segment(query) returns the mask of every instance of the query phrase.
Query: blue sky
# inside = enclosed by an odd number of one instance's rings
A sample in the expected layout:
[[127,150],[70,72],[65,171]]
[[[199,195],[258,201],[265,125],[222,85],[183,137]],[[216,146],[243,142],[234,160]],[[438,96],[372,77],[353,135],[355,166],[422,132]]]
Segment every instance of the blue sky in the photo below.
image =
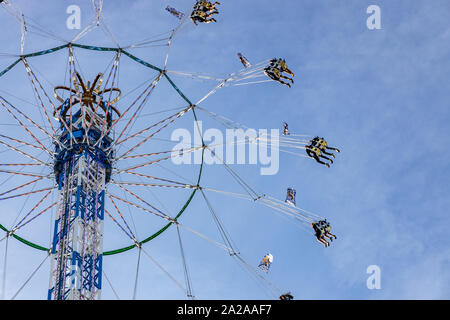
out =
[[[256,265],[262,256],[270,251],[275,257],[268,279],[285,291],[291,291],[296,299],[450,299],[450,248],[447,234],[449,199],[448,195],[449,167],[448,102],[450,61],[448,12],[450,5],[446,0],[386,1],[288,1],[278,8],[273,1],[247,0],[244,7],[239,1],[222,1],[216,23],[196,26],[189,24],[177,35],[171,48],[168,69],[223,76],[242,68],[235,54],[241,51],[252,63],[283,56],[296,77],[292,89],[273,83],[220,89],[202,107],[253,128],[278,128],[287,120],[292,133],[323,136],[342,151],[330,169],[304,158],[281,154],[279,174],[272,176],[261,176],[256,166],[232,166],[257,191],[284,200],[286,187],[296,187],[298,206],[329,218],[338,239],[325,249],[313,237],[265,207],[216,194],[207,194],[233,240],[249,263]],[[187,232],[182,233],[195,295],[200,299],[274,299],[221,250]],[[142,1],[105,1],[103,13],[110,29],[122,46],[171,30],[178,22],[164,10],[168,4],[188,14],[193,1]],[[94,17],[90,1],[18,1],[14,4],[36,23],[67,40],[77,33],[65,27],[67,5],[78,4],[82,11],[82,29]],[[11,297],[46,255],[12,240],[8,244],[6,298]],[[142,255],[137,293],[137,299],[184,299],[184,293]],[[120,298],[132,298],[137,258],[137,249],[115,257],[104,257],[105,270]],[[175,228],[171,228],[144,248],[182,283],[183,275]],[[198,193],[181,221],[215,240],[221,239],[204,202]],[[50,56],[29,60],[47,87],[64,79],[66,51]],[[0,14],[0,43],[0,53],[18,54],[20,47],[20,26],[3,10]],[[0,80],[0,90],[34,101],[23,66],[18,66]],[[202,185],[240,192],[239,187],[220,166],[207,166],[202,179]],[[50,267],[46,262],[18,297],[24,299],[45,299]],[[125,91],[155,75],[123,58],[120,82]],[[77,51],[83,71],[92,78],[106,67],[114,55]],[[184,106],[182,101],[166,83],[161,83],[148,106],[153,110]],[[197,101],[216,84],[172,75],[175,82],[191,100]],[[23,234],[44,244],[50,240],[51,217],[46,216]],[[60,45],[60,41],[28,33],[24,52],[32,52]],[[165,48],[129,49],[135,55],[158,66],[164,64]],[[373,4],[380,5],[382,30],[368,30],[366,8]],[[79,42],[102,46],[115,46],[114,42],[101,30],[95,30]],[[381,267],[381,290],[368,290],[366,268],[374,264]],[[139,225],[139,235],[157,229],[158,220],[146,220],[130,209]],[[187,193],[160,194],[171,212],[187,197]],[[8,225],[15,217],[21,202],[0,204]],[[126,238],[105,235],[105,250],[126,244]],[[194,181],[198,167],[185,167],[176,169]],[[110,286],[104,281],[103,299],[115,299]],[[1,56],[0,69],[7,67],[15,58]],[[192,128],[192,118],[181,120],[178,127]],[[224,129],[201,114],[206,126]],[[4,240],[0,244],[0,257],[4,257],[5,245]],[[33,106],[26,104],[21,107],[33,114]]]

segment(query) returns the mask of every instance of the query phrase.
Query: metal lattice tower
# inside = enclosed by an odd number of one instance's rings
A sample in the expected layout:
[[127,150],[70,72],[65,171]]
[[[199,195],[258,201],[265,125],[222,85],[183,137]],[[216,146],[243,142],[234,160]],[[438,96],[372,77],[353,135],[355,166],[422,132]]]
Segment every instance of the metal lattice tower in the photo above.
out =
[[[90,96],[83,95],[81,99],[76,95],[64,101],[59,109],[60,131],[55,143],[55,159],[54,170],[58,187],[58,205],[53,237],[50,284],[48,294],[48,300],[83,300],[100,299],[102,283],[103,229],[105,193],[105,187],[110,178],[112,153],[110,148],[113,141],[108,135],[112,120],[112,108],[103,101],[98,93],[90,92]],[[72,115],[67,117],[68,110],[74,110],[76,106],[80,109]],[[100,115],[102,109],[108,116]]]

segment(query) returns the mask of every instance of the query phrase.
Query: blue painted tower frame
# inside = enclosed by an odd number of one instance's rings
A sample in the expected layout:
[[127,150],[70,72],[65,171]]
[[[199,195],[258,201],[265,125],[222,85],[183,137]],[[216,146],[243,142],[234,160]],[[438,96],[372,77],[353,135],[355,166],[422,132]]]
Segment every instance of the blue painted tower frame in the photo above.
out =
[[[105,207],[105,186],[110,181],[112,154],[110,150],[113,140],[104,132],[109,132],[112,120],[112,110],[109,110],[109,123],[105,122],[105,117],[95,113],[87,107],[81,104],[77,96],[73,95],[64,102],[60,109],[60,133],[55,141],[55,156],[54,171],[58,187],[58,208],[54,228],[53,241],[51,251],[52,257],[51,274],[48,295],[48,300],[88,300],[100,298],[102,283],[103,224]],[[65,116],[69,108],[73,108],[76,104],[80,109],[69,117]],[[95,101],[100,101],[98,95]]]

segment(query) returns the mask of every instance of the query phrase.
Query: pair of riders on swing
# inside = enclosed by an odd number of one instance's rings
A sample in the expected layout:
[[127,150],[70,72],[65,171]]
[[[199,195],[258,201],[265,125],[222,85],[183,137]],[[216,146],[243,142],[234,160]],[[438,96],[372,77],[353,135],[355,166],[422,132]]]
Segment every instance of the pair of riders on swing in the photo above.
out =
[[321,220],[315,223],[312,223],[312,226],[315,232],[315,235],[318,241],[318,242],[322,243],[326,247],[327,247],[331,244],[324,238],[328,238],[332,241],[337,238],[334,234],[331,233],[331,226],[329,222],[325,219],[326,220]]
[[193,8],[193,10],[190,17],[194,24],[198,26],[198,22],[203,23],[204,23],[216,22],[216,19],[212,18],[213,15],[219,13],[217,9],[215,7],[220,4],[220,2],[216,2],[212,3],[208,1],[202,0],[198,0],[200,1],[197,1]]
[[327,159],[325,160],[329,160],[330,163],[333,163],[333,160],[324,155],[328,155],[334,158],[335,158],[335,154],[327,152],[327,150],[333,150],[337,152],[340,152],[340,150],[336,148],[332,147],[329,147],[323,137],[322,138],[316,137],[308,142],[310,142],[310,143],[306,148],[306,152],[309,156],[313,158],[319,163],[324,165],[330,168],[330,164],[321,160],[320,158]]

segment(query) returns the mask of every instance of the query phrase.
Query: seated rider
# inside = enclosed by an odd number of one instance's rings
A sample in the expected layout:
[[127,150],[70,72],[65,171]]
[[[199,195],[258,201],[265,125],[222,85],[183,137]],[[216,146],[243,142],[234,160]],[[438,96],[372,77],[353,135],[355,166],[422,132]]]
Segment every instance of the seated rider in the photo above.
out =
[[216,3],[212,4],[208,1],[198,0],[200,1],[197,1],[193,8],[193,12],[192,12],[190,17],[196,26],[198,21],[199,22],[204,23],[216,22],[215,18],[207,19],[209,18],[214,14],[218,14],[218,10],[214,7],[220,2],[214,2]]
[[291,87],[292,86],[288,83],[281,80],[281,78],[285,78],[288,79],[293,82],[293,80],[289,78],[282,75],[280,70],[277,68],[270,66],[269,66],[264,69],[264,73],[270,78],[273,80],[288,86],[289,87]]
[[291,75],[292,76],[294,76],[293,72],[288,68],[286,63],[285,59],[280,59],[274,58],[269,61],[269,66],[279,69],[281,72],[285,72]]
[[337,237],[333,234],[331,232],[331,226],[329,222],[326,219],[322,221],[319,221],[319,224],[320,222],[324,231],[324,236],[328,238],[332,241],[334,240],[332,239],[337,239]]
[[266,273],[269,271],[270,265],[271,264],[268,256],[265,256],[262,260],[258,266],[260,269]]
[[322,161],[319,159],[322,158],[329,160],[332,164],[333,162],[333,160],[323,155],[322,154],[322,150],[312,144],[310,145],[305,147],[306,151],[306,152],[310,157],[314,158],[317,162],[327,166],[329,168],[330,168],[330,164]]
[[194,6],[194,10],[199,10],[203,11],[207,13],[218,13],[218,10],[214,7],[217,7],[215,6],[221,3],[217,2],[216,2],[212,4],[211,2],[203,0],[199,0],[201,1],[197,1],[197,2]]
[[324,238],[324,231],[320,223],[320,221],[316,223],[312,223],[312,226],[315,232],[315,235],[317,239],[320,243],[324,244],[325,247],[329,246],[329,244]]
[[280,300],[293,300],[293,297],[289,291],[288,293],[286,293],[280,296]]
[[285,72],[293,76],[295,75],[287,68],[287,67],[286,63],[284,59],[277,59],[275,58],[270,60],[269,65],[264,69],[264,73],[271,79],[288,86],[290,87],[292,86],[288,83],[284,82],[280,79],[282,78],[286,79],[294,83],[294,79],[287,77],[282,74],[282,72]]
[[290,135],[288,128],[288,123],[284,122],[283,121],[283,125],[284,129],[283,127],[283,133],[281,134],[286,135]]
[[216,22],[216,18],[215,20],[214,18],[208,19],[210,16],[206,13],[203,11],[198,10],[193,12],[192,13],[190,17],[194,24],[198,26],[197,22],[204,23]]
[[327,144],[327,143],[324,138],[315,137],[314,139],[310,141],[311,145],[313,145],[321,149],[322,153],[332,156],[333,158],[335,157],[334,154],[326,152],[327,148],[329,150],[333,150],[339,152],[340,152],[340,150],[336,148],[330,147]]
[[204,23],[217,22],[215,18],[212,18],[208,19],[211,15],[212,14],[208,14],[203,11],[194,11],[191,15],[191,19],[195,25],[198,25],[197,22]]

